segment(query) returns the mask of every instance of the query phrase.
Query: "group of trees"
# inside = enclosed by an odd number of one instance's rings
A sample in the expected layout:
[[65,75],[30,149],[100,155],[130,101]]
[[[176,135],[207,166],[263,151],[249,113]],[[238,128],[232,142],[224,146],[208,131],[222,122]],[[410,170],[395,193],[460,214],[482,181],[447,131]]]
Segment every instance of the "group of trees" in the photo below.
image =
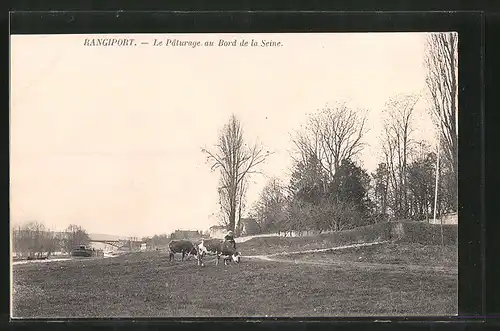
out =
[[363,149],[362,137],[365,132],[365,118],[345,104],[339,104],[335,107],[328,107],[311,116],[308,126],[302,131],[297,133],[294,140],[297,155],[289,184],[282,183],[276,178],[272,178],[264,188],[251,213],[260,225],[262,232],[289,231],[338,231],[370,222],[372,203],[368,196],[371,180],[370,175],[363,169],[357,165],[354,159]]
[[146,243],[147,247],[151,248],[160,247],[166,247],[171,240],[171,235],[163,234],[160,235],[156,235],[149,237],[143,237],[142,240],[143,243]]
[[176,230],[169,234],[162,234],[150,236],[142,237],[141,239],[142,243],[145,243],[149,249],[153,248],[165,247],[169,244],[171,240],[176,240],[185,239],[189,240],[201,238],[207,236],[201,231],[195,231],[197,230],[190,231]]
[[[386,103],[380,140],[382,148],[381,159],[375,171],[370,174],[357,163],[366,146],[363,139],[367,130],[365,112],[346,103],[340,103],[311,114],[307,126],[293,136],[295,148],[293,169],[289,183],[284,183],[276,178],[271,178],[263,189],[257,202],[251,209],[251,216],[257,220],[261,232],[317,230],[316,231],[336,231],[389,219],[406,219],[423,220],[457,210],[457,35],[453,33],[436,33],[428,36],[425,63],[427,70],[426,83],[429,91],[430,109],[437,133],[437,152],[428,142],[415,139],[414,111],[416,106],[426,95],[406,94],[396,95]],[[233,115],[219,134],[219,141],[212,152],[203,148],[213,169],[220,171],[219,195],[223,222],[231,230],[238,229],[238,221],[244,208],[244,199],[250,176],[258,172],[257,167],[271,154],[258,145],[249,146],[244,142],[242,125]]]
[[441,214],[457,211],[458,187],[458,83],[458,37],[456,33],[432,33],[426,39],[426,53],[424,61],[427,70],[426,81],[430,104],[429,111],[437,131],[437,151],[432,151],[427,143],[414,140],[412,123],[414,107],[421,96],[401,95],[390,101],[387,106],[382,143],[384,160],[378,167],[374,176],[378,209],[381,214],[391,210],[393,217],[402,218],[428,219],[431,213]]
[[77,245],[87,245],[90,240],[89,236],[85,229],[77,225],[70,225],[62,232],[58,232],[47,229],[43,223],[34,221],[18,227],[14,229],[12,235],[13,251],[18,254],[25,255],[40,255],[45,254],[49,255],[57,251],[63,251],[68,252]]

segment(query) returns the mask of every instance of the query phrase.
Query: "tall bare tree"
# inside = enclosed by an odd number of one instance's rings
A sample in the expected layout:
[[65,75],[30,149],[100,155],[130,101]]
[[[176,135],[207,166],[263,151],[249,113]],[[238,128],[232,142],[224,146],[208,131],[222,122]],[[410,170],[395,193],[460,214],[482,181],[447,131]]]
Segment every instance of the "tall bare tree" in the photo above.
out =
[[307,164],[311,159],[321,160],[323,153],[321,146],[321,142],[320,129],[318,126],[318,121],[316,121],[314,117],[310,116],[307,126],[300,131],[295,132],[294,136],[290,138],[295,146],[295,152],[298,156],[297,158],[292,152],[292,159],[297,163]]
[[365,145],[362,140],[363,135],[367,132],[365,125],[366,118],[362,116],[360,110],[352,108],[345,102],[338,102],[334,107],[325,107],[318,112],[311,115],[307,127],[302,132],[298,132],[293,139],[296,149],[299,153],[302,162],[305,162],[311,157],[317,158],[330,179],[332,179],[342,160],[351,159],[361,152]]
[[384,129],[382,149],[385,157],[385,162],[388,166],[390,182],[392,190],[393,204],[392,209],[397,217],[401,217],[406,218],[408,213],[408,196],[407,171],[410,151],[412,142],[411,135],[413,130],[411,125],[412,121],[412,116],[415,106],[419,99],[418,95],[409,94],[405,95],[399,95],[392,99],[386,104],[384,124]]
[[408,176],[410,196],[410,209],[412,218],[420,221],[424,219],[428,222],[429,216],[432,210],[432,202],[434,199],[434,182],[436,167],[436,157],[435,153],[429,152],[426,156],[416,158],[409,166],[408,171]]
[[373,188],[374,194],[374,200],[376,204],[377,212],[378,216],[384,220],[387,213],[387,201],[389,185],[389,173],[388,168],[386,163],[382,162],[378,164],[378,165],[374,173],[370,174],[374,182]]
[[242,215],[245,209],[246,202],[245,198],[248,187],[248,179],[244,179],[241,183],[239,188],[238,191],[238,213],[235,227],[237,231],[236,230],[237,235],[240,235],[243,226],[242,221]]
[[220,211],[218,214],[218,217],[220,225],[227,227],[229,227],[229,217],[231,205],[229,196],[227,193],[226,185],[224,180],[223,179],[223,175],[219,180],[219,184],[218,191]]
[[211,170],[220,170],[220,183],[218,191],[222,201],[227,207],[224,211],[227,215],[228,230],[235,230],[238,207],[241,201],[240,197],[245,186],[243,181],[251,174],[258,173],[257,166],[266,160],[270,153],[257,144],[250,146],[244,142],[242,125],[233,113],[226,125],[222,129],[219,134],[218,142],[212,151],[205,149],[201,151],[207,155],[207,159],[211,164]]
[[452,173],[451,194],[453,200],[456,201],[457,197],[458,161],[458,121],[458,35],[454,32],[449,32],[445,33],[433,33],[428,36],[426,42],[426,52],[425,63],[427,70],[426,82],[431,96],[432,101],[431,114],[439,131],[440,138],[439,138],[442,148],[444,160],[451,169]]

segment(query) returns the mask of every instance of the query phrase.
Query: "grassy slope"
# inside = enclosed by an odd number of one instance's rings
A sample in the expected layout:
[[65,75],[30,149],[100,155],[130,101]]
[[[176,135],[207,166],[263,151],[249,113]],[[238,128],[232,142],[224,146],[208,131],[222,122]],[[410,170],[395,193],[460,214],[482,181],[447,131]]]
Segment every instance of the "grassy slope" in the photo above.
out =
[[293,260],[320,261],[336,263],[341,262],[366,263],[377,263],[403,265],[413,265],[435,267],[441,267],[455,270],[458,266],[458,253],[457,246],[453,245],[438,246],[434,245],[408,244],[388,243],[387,244],[364,247],[358,247],[335,251],[312,253],[314,254],[296,254],[282,257]]
[[[457,294],[457,274],[429,271],[400,272],[389,268],[383,270],[364,268],[362,264],[351,263],[352,267],[344,268],[333,265],[315,265],[253,261],[245,261],[239,266],[217,266],[209,262],[205,268],[198,268],[195,261],[169,263],[167,255],[155,252],[133,254],[107,259],[83,260],[14,266],[14,316],[32,317],[108,317],[131,316],[135,317],[166,316],[313,316],[380,315],[455,314]],[[352,257],[345,255],[346,262]]]
[[[238,244],[238,248],[243,254],[250,255],[265,254],[315,249],[321,249],[357,243],[363,243],[392,240],[404,243],[416,243],[426,245],[433,245],[440,244],[441,238],[439,225],[435,225],[418,222],[402,222],[400,223],[382,223],[356,228],[352,230],[322,234],[314,236],[300,237],[260,237],[251,239],[243,243]],[[444,227],[444,232],[443,236],[446,244],[455,245],[458,233],[457,226],[448,225]],[[400,224],[404,234],[401,237],[395,233],[396,224]]]

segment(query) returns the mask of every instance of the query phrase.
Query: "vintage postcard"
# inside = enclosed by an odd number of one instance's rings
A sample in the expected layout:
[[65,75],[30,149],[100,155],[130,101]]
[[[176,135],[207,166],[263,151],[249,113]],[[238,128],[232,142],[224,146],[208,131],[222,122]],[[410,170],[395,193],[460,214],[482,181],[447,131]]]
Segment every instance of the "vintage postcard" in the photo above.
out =
[[458,34],[454,32],[428,33],[297,33],[275,34],[123,34],[11,35],[10,121],[12,318],[191,317],[323,317],[456,315],[458,311],[458,283],[457,202]]

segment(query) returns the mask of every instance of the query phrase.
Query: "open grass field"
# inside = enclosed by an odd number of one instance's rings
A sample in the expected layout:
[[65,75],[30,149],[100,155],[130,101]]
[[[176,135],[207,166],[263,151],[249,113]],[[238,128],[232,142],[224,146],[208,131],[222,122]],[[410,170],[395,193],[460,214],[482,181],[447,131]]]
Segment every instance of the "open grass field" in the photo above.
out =
[[388,243],[382,245],[324,253],[304,254],[264,258],[245,257],[240,265],[217,265],[207,260],[205,268],[198,267],[195,260],[169,262],[167,253],[160,252],[135,253],[113,258],[80,260],[18,265],[13,266],[13,317],[63,317],[168,317],[283,316],[436,315],[453,315],[457,313],[457,278],[456,245],[447,247],[443,253],[438,246]]

